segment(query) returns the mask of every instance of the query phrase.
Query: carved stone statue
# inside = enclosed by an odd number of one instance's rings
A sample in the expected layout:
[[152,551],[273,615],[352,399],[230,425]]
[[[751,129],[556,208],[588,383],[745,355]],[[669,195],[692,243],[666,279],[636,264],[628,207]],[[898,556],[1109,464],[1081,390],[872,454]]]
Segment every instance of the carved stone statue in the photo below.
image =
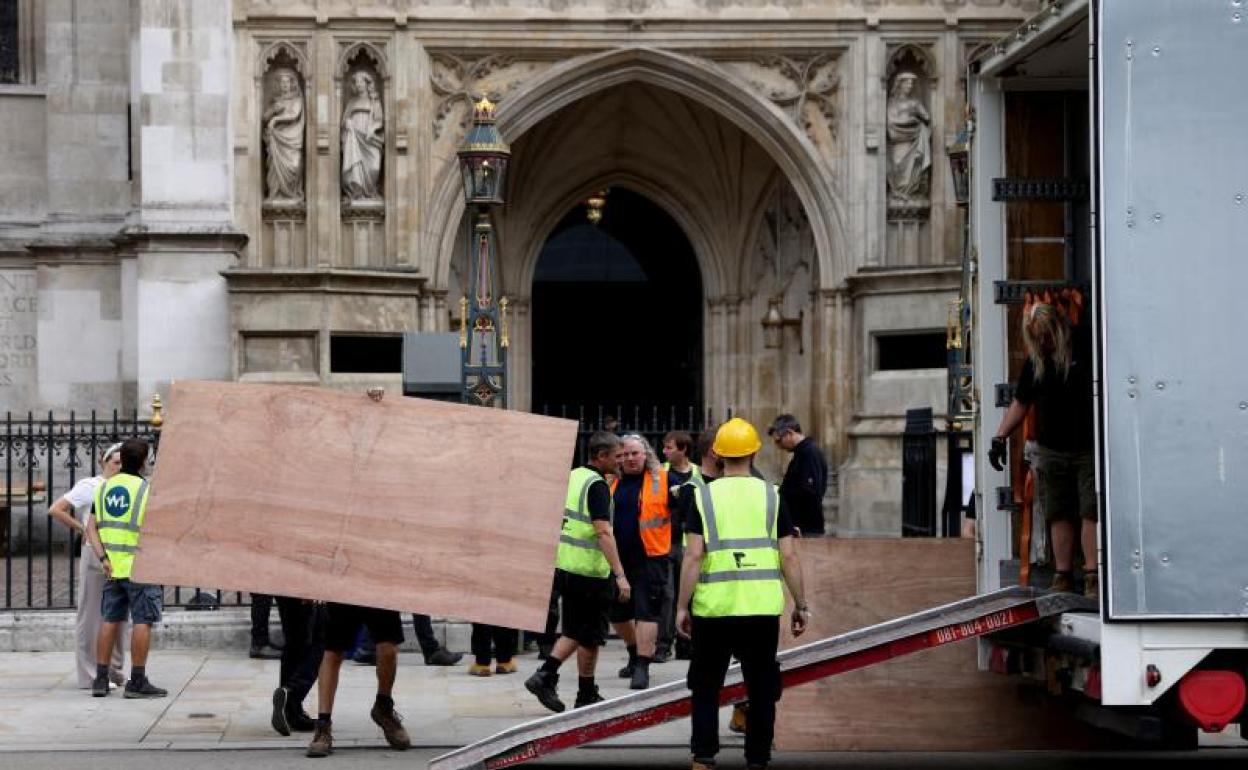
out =
[[930,188],[931,148],[930,115],[915,93],[917,77],[914,73],[903,71],[896,76],[890,91],[887,109],[888,166],[887,179],[890,203],[903,205],[923,203],[927,200]]
[[342,160],[342,194],[345,202],[381,201],[381,175],[384,147],[384,108],[377,89],[374,76],[368,72],[360,70],[353,73],[350,78],[351,97],[344,107],[341,128]]
[[267,153],[266,184],[266,202],[296,202],[304,200],[304,159],[305,125],[304,102],[298,78],[293,70],[282,68],[274,73],[273,80],[275,91],[263,115],[263,136]]

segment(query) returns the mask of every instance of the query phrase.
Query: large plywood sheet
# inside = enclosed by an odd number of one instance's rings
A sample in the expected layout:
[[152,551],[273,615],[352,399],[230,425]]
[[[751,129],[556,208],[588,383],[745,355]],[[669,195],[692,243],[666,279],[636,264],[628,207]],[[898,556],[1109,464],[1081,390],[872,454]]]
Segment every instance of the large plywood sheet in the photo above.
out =
[[[1018,680],[977,670],[975,644],[968,642],[938,648],[786,690],[778,707],[776,745],[785,750],[967,750],[1073,748],[1094,746],[1103,739],[1069,716],[1060,702],[1020,686]],[[973,540],[893,539],[876,540],[812,539],[798,542],[813,616],[811,629],[797,643],[785,633],[783,648],[864,627],[975,595]]]
[[389,395],[378,404],[365,395],[314,388],[211,382],[178,382],[172,387],[135,574],[136,581],[261,592],[421,612],[519,628],[543,628],[576,428],[574,421]]

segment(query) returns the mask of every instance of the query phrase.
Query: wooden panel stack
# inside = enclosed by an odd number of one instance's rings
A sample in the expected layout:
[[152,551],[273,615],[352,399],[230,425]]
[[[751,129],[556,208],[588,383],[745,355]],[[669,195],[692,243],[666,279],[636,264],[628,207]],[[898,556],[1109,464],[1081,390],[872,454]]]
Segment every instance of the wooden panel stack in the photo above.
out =
[[[1096,745],[1102,738],[1071,718],[1056,699],[1024,696],[1030,693],[1013,678],[977,671],[975,643],[965,642],[919,653],[785,691],[777,715],[776,744],[782,750],[965,750],[1078,748]],[[819,539],[799,543],[814,620],[802,643],[856,629],[971,596],[975,593],[973,540],[895,539],[887,540]],[[795,646],[786,629],[782,647]]]
[[142,582],[198,586],[322,599],[442,615],[519,628],[543,628],[575,437],[576,422],[513,412],[392,396],[375,403],[365,395],[314,388],[213,382],[179,382],[172,389],[134,578]]

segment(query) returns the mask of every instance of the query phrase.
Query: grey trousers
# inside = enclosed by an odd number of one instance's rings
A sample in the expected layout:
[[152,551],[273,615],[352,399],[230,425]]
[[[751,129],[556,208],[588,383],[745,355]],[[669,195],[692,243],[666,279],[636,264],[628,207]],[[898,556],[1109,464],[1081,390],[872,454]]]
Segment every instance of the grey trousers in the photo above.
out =
[[[84,544],[79,562],[79,578],[76,626],[77,679],[79,688],[90,688],[96,674],[96,642],[102,619],[101,609],[103,588],[107,579],[98,560],[88,545]],[[124,621],[113,651],[110,666],[118,670],[124,670],[126,650],[130,648],[131,626],[130,621]]]

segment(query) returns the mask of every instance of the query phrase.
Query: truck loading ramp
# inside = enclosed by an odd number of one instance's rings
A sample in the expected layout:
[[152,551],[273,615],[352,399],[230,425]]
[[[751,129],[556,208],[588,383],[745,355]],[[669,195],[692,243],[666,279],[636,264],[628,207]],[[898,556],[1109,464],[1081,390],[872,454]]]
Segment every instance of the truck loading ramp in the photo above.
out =
[[[968,598],[786,650],[778,655],[784,689],[892,659],[915,652],[989,634],[1074,610],[1096,610],[1095,602],[1070,593],[1045,593],[1033,588],[1016,586]],[[602,740],[688,716],[691,709],[690,693],[684,681],[675,681],[643,691],[525,723],[429,761],[428,770],[492,770],[510,767],[566,749]],[[729,668],[719,700],[724,705],[747,699],[739,665]]]

